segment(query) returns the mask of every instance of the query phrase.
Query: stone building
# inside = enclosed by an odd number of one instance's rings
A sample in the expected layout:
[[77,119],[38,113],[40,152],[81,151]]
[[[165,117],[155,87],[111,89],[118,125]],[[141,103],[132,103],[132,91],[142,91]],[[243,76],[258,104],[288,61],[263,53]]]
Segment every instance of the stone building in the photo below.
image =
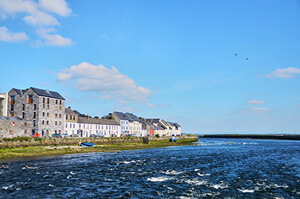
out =
[[23,119],[19,118],[11,117],[0,116],[0,138],[10,138],[20,136],[32,136],[32,123]]
[[65,120],[65,100],[58,92],[50,91],[31,87],[24,90],[12,88],[8,93],[8,107],[7,114],[12,117],[19,117],[28,121],[32,121],[32,134],[36,136],[40,136],[44,137],[50,136],[54,134],[60,134],[64,132]]

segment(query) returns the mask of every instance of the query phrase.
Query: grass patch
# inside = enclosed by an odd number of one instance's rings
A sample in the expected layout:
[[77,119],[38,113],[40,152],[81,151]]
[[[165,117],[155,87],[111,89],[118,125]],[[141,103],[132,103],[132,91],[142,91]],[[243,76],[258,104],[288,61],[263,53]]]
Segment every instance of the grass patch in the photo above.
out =
[[94,147],[89,147],[73,148],[69,147],[65,148],[58,148],[48,149],[44,146],[32,146],[26,147],[8,148],[4,148],[0,149],[0,160],[3,160],[13,158],[23,157],[42,156],[48,156],[61,155],[78,153],[101,152],[113,152],[125,150],[141,149],[154,148],[158,148],[172,146],[176,146],[189,145],[193,142],[197,141],[197,137],[192,139],[180,139],[176,142],[170,142],[166,140],[164,141],[151,141],[147,144],[140,142],[130,143],[130,142],[110,144],[97,145]]

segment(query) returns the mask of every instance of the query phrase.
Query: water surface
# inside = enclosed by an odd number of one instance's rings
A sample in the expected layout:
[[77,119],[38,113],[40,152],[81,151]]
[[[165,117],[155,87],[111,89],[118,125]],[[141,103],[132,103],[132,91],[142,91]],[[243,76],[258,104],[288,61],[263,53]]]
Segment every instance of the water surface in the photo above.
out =
[[[228,139],[203,139],[198,145],[151,149],[124,151],[120,153],[98,153],[76,154],[61,156],[37,158],[33,160],[24,161],[6,162],[4,169],[0,169],[0,198],[300,198],[300,141]],[[30,166],[25,169],[25,165]]]

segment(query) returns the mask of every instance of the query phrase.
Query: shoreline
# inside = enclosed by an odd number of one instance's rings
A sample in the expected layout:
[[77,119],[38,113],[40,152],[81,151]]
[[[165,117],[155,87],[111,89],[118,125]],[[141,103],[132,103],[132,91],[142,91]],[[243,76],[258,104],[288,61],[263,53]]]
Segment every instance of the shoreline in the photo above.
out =
[[186,138],[184,139],[180,139],[176,142],[169,142],[168,140],[160,141],[151,141],[147,144],[141,142],[133,143],[126,143],[106,144],[96,145],[93,147],[79,147],[74,145],[64,146],[34,146],[24,147],[8,148],[4,148],[0,149],[0,164],[7,162],[16,161],[21,160],[21,159],[25,161],[26,159],[48,156],[55,156],[71,154],[82,153],[105,152],[119,152],[127,150],[145,149],[152,148],[160,148],[172,146],[177,146],[190,145],[194,142],[198,141],[198,138]]
[[276,135],[272,134],[268,135],[262,135],[244,134],[213,134],[209,135],[198,135],[199,138],[224,138],[241,139],[264,139],[281,140],[300,140],[300,135]]

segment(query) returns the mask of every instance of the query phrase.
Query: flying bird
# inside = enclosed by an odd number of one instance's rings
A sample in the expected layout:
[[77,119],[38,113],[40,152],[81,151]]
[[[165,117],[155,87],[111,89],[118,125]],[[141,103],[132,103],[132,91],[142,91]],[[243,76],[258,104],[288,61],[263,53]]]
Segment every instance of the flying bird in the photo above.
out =
[[237,56],[237,53],[234,55]]
[[248,58],[245,59],[248,60]]

